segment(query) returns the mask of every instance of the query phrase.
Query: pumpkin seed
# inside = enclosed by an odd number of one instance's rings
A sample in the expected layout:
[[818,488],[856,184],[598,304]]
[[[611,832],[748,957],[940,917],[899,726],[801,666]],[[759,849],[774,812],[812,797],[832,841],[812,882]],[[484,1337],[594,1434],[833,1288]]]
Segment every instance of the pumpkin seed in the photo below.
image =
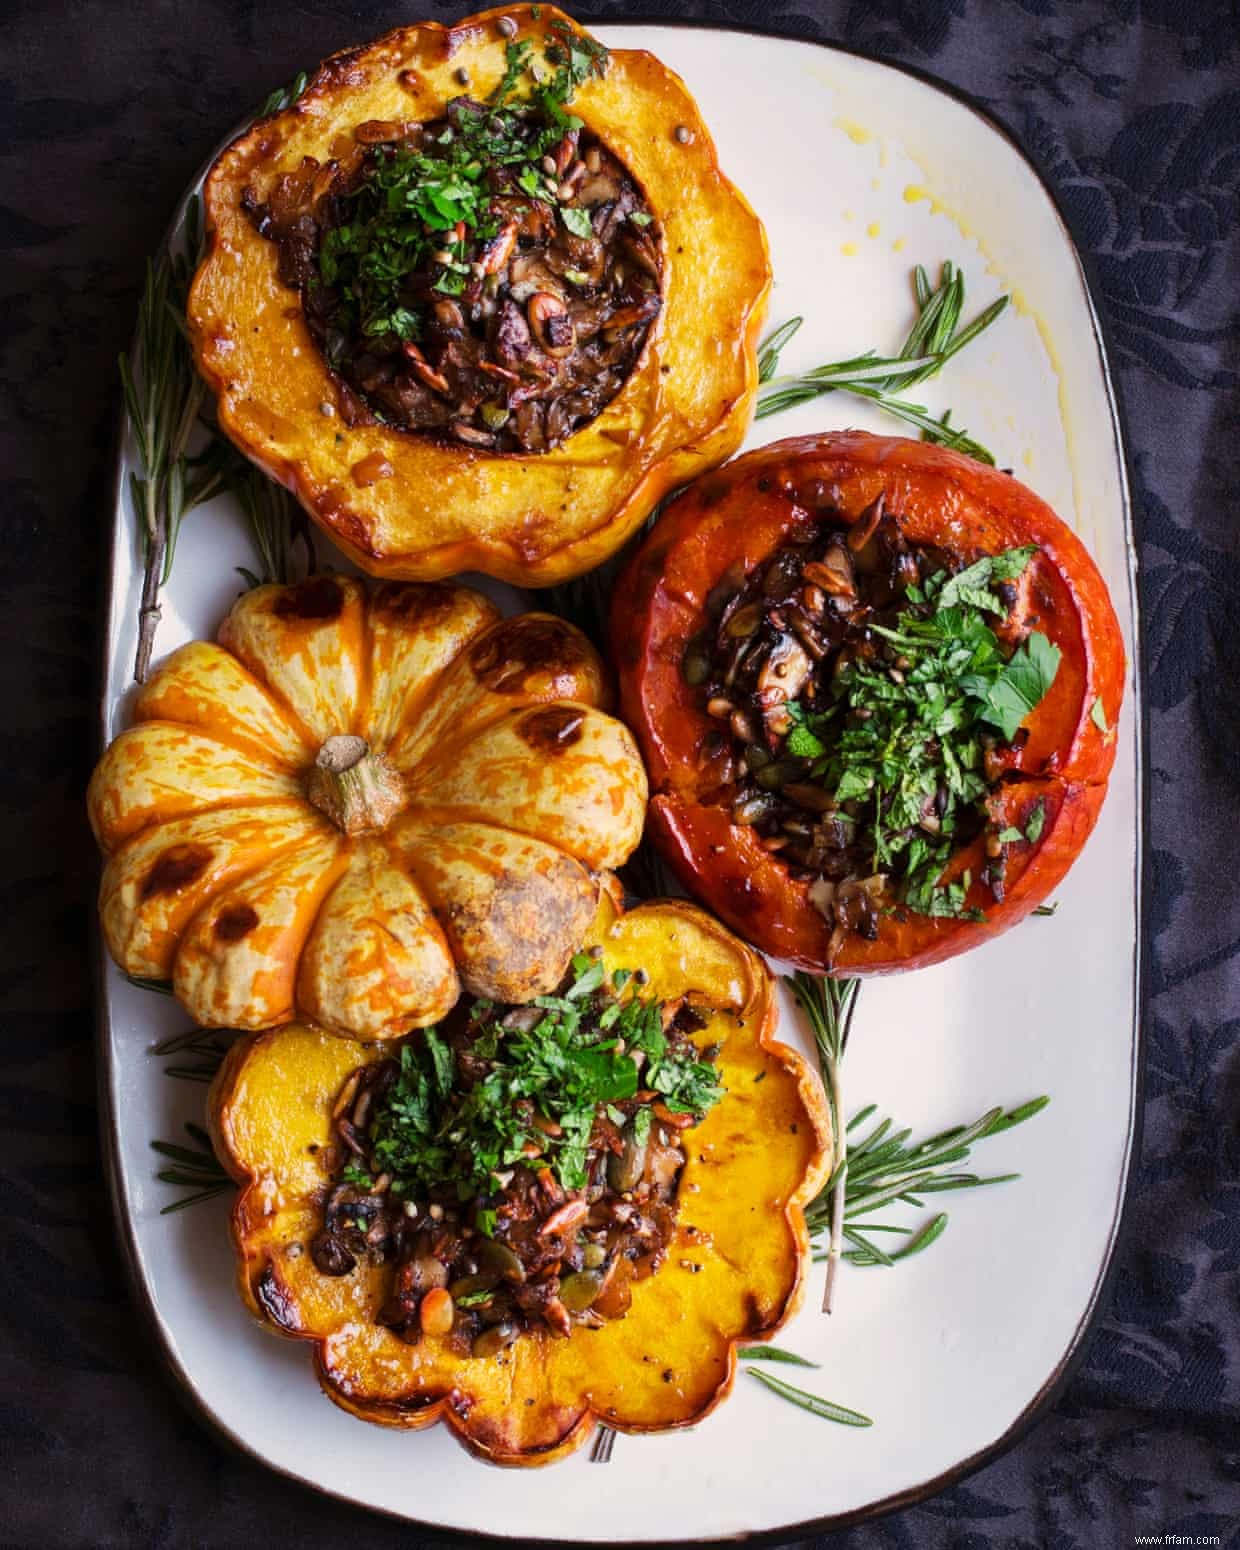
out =
[[602,1290],[602,1277],[593,1271],[583,1271],[568,1275],[561,1283],[559,1295],[561,1301],[570,1312],[582,1313],[593,1305]]
[[488,1270],[461,1277],[450,1283],[448,1289],[453,1298],[471,1297],[479,1293],[493,1291],[501,1278],[498,1271]]
[[513,1343],[518,1337],[519,1331],[516,1325],[508,1321],[504,1321],[480,1332],[474,1339],[471,1346],[471,1355],[478,1359],[487,1359],[497,1355]]
[[498,1272],[498,1278],[504,1278],[519,1284],[524,1282],[526,1278],[525,1270],[522,1262],[512,1249],[497,1240],[485,1238],[475,1244],[473,1251],[481,1267]]
[[700,633],[690,641],[685,650],[682,660],[682,674],[689,685],[695,687],[705,683],[710,673],[711,657],[708,639]]
[[791,782],[784,786],[784,795],[802,807],[814,812],[825,813],[833,809],[834,801],[832,794],[820,786],[805,782]]
[[759,603],[752,603],[738,610],[725,625],[725,634],[732,639],[746,639],[754,635],[762,622],[765,608]]

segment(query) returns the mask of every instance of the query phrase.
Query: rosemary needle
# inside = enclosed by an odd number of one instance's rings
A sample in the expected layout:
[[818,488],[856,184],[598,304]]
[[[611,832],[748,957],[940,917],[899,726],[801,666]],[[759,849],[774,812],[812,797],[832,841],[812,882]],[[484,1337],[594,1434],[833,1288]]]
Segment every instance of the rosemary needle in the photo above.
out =
[[738,1357],[745,1361],[763,1361],[800,1366],[806,1368],[817,1369],[820,1365],[796,1353],[773,1345],[760,1345],[738,1349]]
[[160,1215],[173,1213],[214,1197],[233,1187],[233,1181],[216,1157],[206,1131],[192,1122],[186,1122],[184,1129],[193,1145],[189,1147],[177,1143],[158,1140],[151,1142],[152,1149],[172,1164],[156,1172],[159,1181],[189,1189],[191,1193],[181,1197],[161,1209]]
[[773,1374],[750,1366],[746,1372],[782,1398],[819,1417],[841,1424],[856,1427],[869,1427],[874,1424],[872,1419],[859,1412],[798,1388]]
[[134,987],[163,995],[172,996],[174,993],[171,981],[132,975],[122,971],[126,980]]
[[196,1058],[193,1065],[168,1065],[163,1073],[171,1078],[209,1083],[218,1072],[234,1036],[231,1031],[193,1028],[161,1041],[151,1047],[150,1053],[162,1057],[187,1054]]

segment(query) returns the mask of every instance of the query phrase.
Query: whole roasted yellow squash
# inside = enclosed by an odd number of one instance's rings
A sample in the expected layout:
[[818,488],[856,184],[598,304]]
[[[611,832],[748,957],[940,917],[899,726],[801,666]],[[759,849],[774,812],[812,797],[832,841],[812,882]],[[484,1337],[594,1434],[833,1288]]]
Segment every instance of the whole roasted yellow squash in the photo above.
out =
[[[393,1213],[431,1243],[414,1261],[382,1244],[386,1229],[375,1209],[394,1185],[346,1171],[341,1185],[341,1134],[362,1151],[347,1115],[377,1062],[391,1061],[392,1048],[358,1047],[297,1025],[242,1038],[231,1050],[211,1092],[210,1112],[215,1150],[241,1186],[232,1217],[241,1293],[252,1312],[278,1333],[313,1343],[319,1381],[332,1401],[365,1420],[414,1430],[444,1419],[470,1451],[497,1464],[539,1466],[576,1450],[599,1420],[623,1432],[654,1432],[691,1425],[709,1413],[732,1387],[738,1344],[769,1337],[799,1305],[809,1249],[803,1210],[824,1183],[831,1129],[821,1086],[804,1059],[772,1038],[776,1017],[773,979],[760,958],[710,917],[683,901],[649,902],[623,915],[607,890],[589,936],[606,976],[627,970],[664,1019],[682,1007],[698,1058],[711,1060],[724,1094],[692,1129],[689,1115],[656,1105],[651,1150],[674,1138],[681,1164],[673,1190],[675,1218],[652,1269],[632,1231],[594,1225],[610,1220],[600,1187],[575,1189],[539,1230],[559,1232],[553,1264],[526,1280],[495,1221],[522,1201],[521,1167],[504,1173],[500,1210],[453,1242],[443,1212],[421,1191]],[[516,1331],[486,1309],[490,1298],[523,1295],[524,1305],[556,1310],[561,1324]],[[479,1266],[513,1264],[520,1287],[493,1273],[463,1277],[446,1290],[435,1253],[444,1261],[472,1253]],[[613,1301],[601,1318],[574,1292],[593,1275]],[[353,1235],[355,1254],[323,1240],[325,1218],[334,1211]],[[644,1182],[610,1203],[615,1219],[643,1211]],[[401,1330],[401,1286],[421,1297],[421,1325]],[[532,1136],[559,1129],[538,1114]],[[510,1039],[531,1023],[506,1019]],[[559,1299],[582,1310],[569,1322]],[[601,1105],[594,1123],[606,1130],[608,1110]],[[449,1042],[469,1050],[458,1027]]]
[[[362,569],[387,578],[435,579],[473,569],[525,585],[547,585],[590,569],[619,547],[666,493],[737,450],[749,421],[757,389],[756,342],[771,278],[764,230],[748,203],[721,172],[711,137],[682,81],[645,51],[605,51],[555,7],[517,4],[455,23],[409,26],[326,60],[293,105],[256,123],[218,158],[205,184],[207,250],[189,295],[188,320],[198,369],[217,395],[219,423],[239,449],[291,492]],[[479,123],[527,79],[534,94],[554,90],[559,70],[567,84],[547,111],[559,137],[549,153],[520,167],[520,184],[469,164],[463,174],[478,186],[437,183],[430,217],[438,243],[412,297],[392,290],[376,318],[375,274],[388,274],[400,243],[415,241],[406,222],[361,256],[348,253],[363,161],[386,169]],[[319,315],[328,282],[339,283],[336,249],[359,266],[348,308],[362,307],[374,352],[354,364],[383,400],[366,403],[326,361],[344,334]],[[517,279],[522,244],[544,241],[548,230],[562,239],[546,263]],[[606,391],[582,393],[572,365],[578,345],[607,380]],[[425,207],[426,189],[407,181],[391,189],[392,208]],[[629,224],[616,236],[610,167],[625,184]],[[461,417],[430,434],[416,428],[440,419],[445,394],[460,398]],[[495,354],[474,370],[479,330],[504,331]],[[327,269],[322,256],[323,201],[338,201]],[[601,316],[597,286],[604,269],[617,288]],[[516,312],[487,289],[507,275]],[[505,443],[514,424],[523,437],[523,451]],[[541,401],[547,418],[521,426]],[[490,187],[495,204],[475,207]],[[491,380],[493,401],[475,386]]]
[[559,618],[532,614],[501,620],[492,603],[463,585],[385,583],[371,590],[351,579],[323,574],[292,586],[259,586],[236,601],[214,643],[192,642],[172,654],[137,694],[131,725],[108,748],[91,779],[88,810],[107,861],[99,901],[105,941],[118,964],[132,976],[167,979],[198,1024],[257,1030],[302,1017],[336,1034],[381,1041],[437,1021],[462,991],[520,1001],[558,984],[597,907],[600,871],[626,860],[640,838],[646,799],[644,770],[628,729],[598,708],[604,696],[603,668],[585,637]]

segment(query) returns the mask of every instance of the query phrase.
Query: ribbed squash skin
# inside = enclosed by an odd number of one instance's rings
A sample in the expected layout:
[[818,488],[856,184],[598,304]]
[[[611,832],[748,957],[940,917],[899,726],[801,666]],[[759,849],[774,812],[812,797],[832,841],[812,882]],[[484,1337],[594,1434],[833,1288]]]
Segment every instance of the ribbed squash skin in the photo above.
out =
[[[533,613],[503,620],[488,599],[462,585],[386,583],[374,588],[344,577],[320,576],[291,587],[263,586],[241,596],[223,623],[218,643],[192,642],[169,656],[136,695],[132,725],[114,740],[93,774],[88,797],[91,821],[107,860],[99,897],[103,936],[116,962],[131,975],[170,980],[185,1007],[200,1025],[255,1029],[301,1018],[352,1039],[390,1039],[443,1017],[463,989],[518,1001],[557,985],[598,904],[599,873],[626,860],[640,839],[647,791],[641,760],[628,729],[597,707],[607,698],[602,664],[584,636],[563,620]],[[308,799],[320,747],[342,736],[359,737],[392,768],[399,809],[375,832],[345,833]]]
[[[617,586],[611,639],[621,684],[622,712],[638,734],[651,782],[650,833],[686,888],[762,950],[804,967],[861,976],[934,964],[980,944],[1016,924],[1059,885],[1095,825],[1113,762],[1126,665],[1122,636],[1105,584],[1084,546],[1042,500],[1012,477],[945,448],[906,439],[842,432],[775,442],[700,480],[671,504]],[[706,624],[706,597],[735,562],[747,572],[780,546],[799,509],[802,518],[829,501],[852,523],[882,491],[910,541],[935,545],[968,558],[1034,543],[1040,549],[1027,570],[1013,623],[1029,618],[1063,651],[1056,681],[1025,725],[1029,740],[1008,756],[1008,768],[1024,778],[997,786],[990,811],[1000,827],[1026,828],[1037,802],[1044,803],[1045,824],[1036,845],[1016,845],[1009,851],[1003,903],[976,881],[965,902],[985,912],[984,922],[882,915],[875,942],[850,934],[836,960],[828,962],[829,927],[799,883],[748,827],[732,824],[728,807],[712,799],[702,741],[714,726],[680,671],[685,646]],[[979,875],[985,863],[982,837],[956,854],[945,876]],[[1102,731],[1090,713],[1100,699],[1108,730]]]
[[210,1110],[216,1151],[242,1187],[232,1218],[241,1294],[253,1313],[277,1332],[313,1343],[319,1381],[331,1400],[364,1420],[416,1430],[444,1419],[470,1451],[494,1463],[522,1466],[546,1464],[579,1448],[599,1419],[624,1432],[655,1432],[695,1424],[728,1393],[734,1376],[737,1344],[771,1336],[799,1305],[809,1252],[803,1209],[825,1182],[831,1132],[821,1085],[802,1057],[773,1039],[776,1014],[773,980],[760,958],[699,909],[682,901],[654,902],[622,915],[607,891],[587,941],[602,943],[607,968],[647,969],[651,993],[663,999],[686,994],[707,1019],[698,1041],[725,1040],[719,1064],[728,1095],[689,1136],[676,1235],[662,1269],[636,1285],[629,1314],[599,1330],[577,1329],[567,1340],[540,1334],[523,1336],[498,1359],[460,1358],[432,1336],[411,1347],[372,1320],[387,1295],[388,1269],[361,1266],[339,1279],[321,1275],[304,1246],[319,1228],[325,1174],[312,1148],[330,1140],[331,1104],[349,1072],[383,1052],[330,1039],[297,1025],[245,1038],[232,1049],[212,1092]]
[[[502,75],[505,52],[497,21],[509,17],[540,54],[553,21],[576,26],[552,6],[516,5],[479,14],[448,28],[431,22],[395,30],[371,44],[332,56],[317,70],[296,105],[256,124],[219,156],[203,190],[209,247],[192,287],[187,314],[198,368],[217,395],[220,424],[242,452],[295,494],[313,518],[362,569],[387,578],[434,579],[473,569],[522,585],[549,585],[594,567],[618,548],[667,492],[735,452],[749,423],[757,388],[756,345],[771,277],[765,233],[748,203],[721,172],[709,132],[681,80],[645,51],[614,50],[607,74],[580,87],[571,110],[622,159],[642,187],[664,234],[664,307],[624,388],[594,421],[550,453],[501,455],[440,444],[379,425],[351,428],[319,410],[338,401],[333,378],[308,332],[295,295],[277,277],[277,247],[257,234],[239,203],[247,187],[263,198],[276,176],[312,156],[322,162],[354,146],[353,129],[367,119],[429,121],[462,89],[456,71],[467,70],[472,94],[484,98]],[[392,475],[363,486],[353,471],[389,465]]]

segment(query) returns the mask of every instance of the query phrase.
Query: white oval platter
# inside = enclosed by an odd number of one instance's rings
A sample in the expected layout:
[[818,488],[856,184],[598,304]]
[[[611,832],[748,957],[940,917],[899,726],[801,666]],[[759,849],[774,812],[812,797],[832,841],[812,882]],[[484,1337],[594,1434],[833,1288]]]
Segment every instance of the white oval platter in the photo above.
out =
[[[149,1046],[186,1025],[172,1001],[132,987],[108,964],[102,972],[101,1094],[112,1125],[114,1184],[123,1238],[157,1341],[181,1386],[222,1433],[276,1470],[326,1492],[436,1528],[525,1540],[678,1541],[813,1531],[924,1494],[990,1453],[1024,1424],[1057,1381],[1087,1328],[1115,1241],[1131,1150],[1139,1050],[1136,1018],[1141,815],[1138,687],[1131,667],[1112,788],[1096,832],[1061,891],[1059,909],[950,964],[865,986],[844,1071],[848,1111],[870,1101],[922,1134],[1046,1092],[1053,1103],[1037,1120],[983,1147],[983,1171],[1022,1172],[1020,1182],[951,1198],[949,1229],[939,1245],[892,1270],[843,1268],[833,1316],[819,1314],[820,1266],[802,1312],[780,1341],[822,1364],[805,1385],[875,1419],[866,1431],[834,1426],[787,1405],[740,1373],[733,1398],[697,1430],[664,1438],[620,1438],[606,1470],[581,1453],[550,1471],[497,1472],[469,1458],[442,1428],[411,1435],[364,1426],[319,1396],[307,1348],[274,1339],[251,1323],[235,1293],[225,1199],[161,1217],[171,1191],[156,1180],[152,1137],[174,1137],[200,1110],[202,1087],[168,1080]],[[1095,316],[1073,244],[1042,184],[1016,147],[982,115],[942,90],[895,69],[828,48],[730,31],[622,25],[598,30],[610,46],[649,48],[686,79],[716,136],[723,165],[767,222],[776,276],[770,323],[801,313],[807,322],[785,354],[785,371],[897,344],[911,321],[910,266],[952,260],[966,271],[971,314],[1006,289],[1017,302],[982,340],[921,392],[936,414],[944,408],[1055,507],[1088,542],[1111,588],[1135,660],[1132,563],[1123,453]],[[164,600],[156,656],[214,629],[240,586],[233,567],[253,562],[238,510],[221,499],[187,519]],[[130,447],[119,471],[103,723],[108,738],[126,723],[142,568],[126,488]],[[748,444],[847,424],[892,431],[868,406],[840,395],[755,425]],[[789,1013],[784,1036],[801,1037]]]

